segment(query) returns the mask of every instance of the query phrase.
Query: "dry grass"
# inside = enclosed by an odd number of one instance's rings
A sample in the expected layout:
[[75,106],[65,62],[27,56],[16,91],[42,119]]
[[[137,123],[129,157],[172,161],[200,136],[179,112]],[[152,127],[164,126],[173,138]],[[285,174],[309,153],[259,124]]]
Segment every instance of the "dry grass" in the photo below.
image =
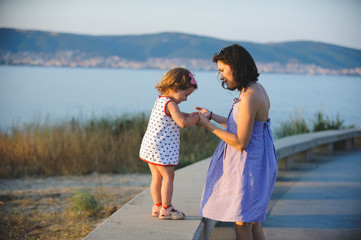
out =
[[[99,224],[113,213],[128,201],[147,187],[148,182],[144,182],[144,186],[128,186],[118,187],[110,186],[88,187],[82,188],[78,187],[46,188],[41,188],[33,190],[15,190],[1,191],[0,198],[0,239],[82,239],[94,229]],[[95,198],[98,204],[96,209],[89,211],[74,211],[71,199],[77,190],[85,190],[90,192]]]
[[[135,116],[110,117],[85,121],[73,120],[56,124],[44,123],[35,123],[22,126],[14,126],[10,132],[0,131],[0,178],[14,178],[26,176],[43,176],[85,174],[94,172],[105,173],[148,172],[148,166],[139,160],[139,148],[148,123],[144,115]],[[210,156],[217,145],[218,139],[206,130],[195,127],[181,130],[181,139],[180,166],[181,167]]]
[[[107,119],[94,120],[84,123],[75,120],[54,125],[36,123],[22,127],[13,127],[11,134],[2,132],[0,136],[0,177],[4,178],[40,175],[58,175],[87,174],[95,171],[103,173],[106,172],[119,172],[131,170],[134,171],[144,171],[145,167],[139,164],[131,164],[136,158],[134,154],[136,147],[140,145],[142,134],[145,130],[145,118],[134,118],[132,119],[123,119],[105,120]],[[129,125],[125,129],[125,125]]]

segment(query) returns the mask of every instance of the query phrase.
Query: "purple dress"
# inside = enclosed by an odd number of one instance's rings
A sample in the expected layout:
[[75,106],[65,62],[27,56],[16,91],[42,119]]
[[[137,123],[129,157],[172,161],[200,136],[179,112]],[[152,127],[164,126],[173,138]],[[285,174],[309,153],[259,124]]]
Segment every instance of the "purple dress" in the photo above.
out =
[[[267,208],[275,183],[278,169],[277,159],[272,137],[270,126],[270,119],[265,122],[255,121],[249,144],[244,151],[240,151],[221,140],[211,160],[207,175],[202,199],[200,212],[201,216],[211,219],[227,222],[262,222],[266,220]],[[239,100],[235,99],[227,120],[227,132],[237,134],[237,123]]]

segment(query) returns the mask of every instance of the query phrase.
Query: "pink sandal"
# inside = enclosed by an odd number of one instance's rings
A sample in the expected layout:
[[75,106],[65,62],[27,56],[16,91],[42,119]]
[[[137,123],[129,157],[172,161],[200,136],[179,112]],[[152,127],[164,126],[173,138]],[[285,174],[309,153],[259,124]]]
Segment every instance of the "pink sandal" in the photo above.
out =
[[182,212],[178,210],[177,210],[171,205],[166,209],[163,207],[161,207],[159,215],[159,219],[164,220],[180,220],[185,218],[185,214]]
[[152,208],[152,216],[154,217],[158,217],[159,215],[159,213],[161,206],[157,206],[155,203]]

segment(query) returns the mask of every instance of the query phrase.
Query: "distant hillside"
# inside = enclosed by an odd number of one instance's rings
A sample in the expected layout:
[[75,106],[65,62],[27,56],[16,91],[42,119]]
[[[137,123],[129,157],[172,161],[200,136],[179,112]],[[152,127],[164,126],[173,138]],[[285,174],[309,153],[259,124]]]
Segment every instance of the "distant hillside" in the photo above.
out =
[[[95,36],[20,30],[0,28],[0,51],[3,53],[16,54],[25,52],[51,54],[55,54],[62,51],[75,51],[86,54],[88,56],[99,56],[106,57],[116,56],[122,59],[126,59],[136,61],[145,61],[150,58],[172,58],[203,59],[211,61],[212,55],[224,47],[233,43],[237,43],[245,47],[251,54],[257,63],[273,63],[286,64],[291,62],[301,64],[312,64],[324,68],[333,69],[352,68],[361,67],[361,50],[354,49],[333,45],[317,42],[304,41],[266,44],[262,44],[247,42],[235,42],[200,36],[181,33],[164,33],[141,35],[105,36]],[[6,60],[0,60],[3,65]]]

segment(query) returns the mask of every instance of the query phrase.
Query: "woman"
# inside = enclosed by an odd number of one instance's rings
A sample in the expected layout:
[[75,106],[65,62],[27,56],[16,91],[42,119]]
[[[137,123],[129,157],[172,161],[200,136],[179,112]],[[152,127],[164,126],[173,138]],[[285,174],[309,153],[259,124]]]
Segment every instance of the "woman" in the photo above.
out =
[[[258,83],[258,71],[253,59],[249,53],[242,47],[238,45],[233,45],[223,49],[213,56],[213,62],[217,63],[223,87],[226,85],[229,90],[236,90],[240,92],[239,98],[235,99],[227,119],[204,108],[196,107],[199,111],[200,120],[198,126],[206,128],[219,137],[221,140],[212,158],[208,171],[203,195],[201,203],[201,215],[207,218],[227,222],[235,222],[235,231],[237,239],[265,239],[261,223],[266,219],[267,208],[276,180],[278,165],[270,127],[269,113],[270,103],[268,96],[262,85]],[[224,130],[210,123],[210,119],[227,128]]]

